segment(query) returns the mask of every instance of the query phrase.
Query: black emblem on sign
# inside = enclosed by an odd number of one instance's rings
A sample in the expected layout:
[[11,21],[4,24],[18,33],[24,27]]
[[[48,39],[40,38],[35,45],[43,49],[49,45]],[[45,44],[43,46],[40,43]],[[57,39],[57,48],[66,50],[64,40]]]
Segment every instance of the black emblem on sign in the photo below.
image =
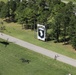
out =
[[44,38],[44,30],[38,29],[38,34],[40,38]]

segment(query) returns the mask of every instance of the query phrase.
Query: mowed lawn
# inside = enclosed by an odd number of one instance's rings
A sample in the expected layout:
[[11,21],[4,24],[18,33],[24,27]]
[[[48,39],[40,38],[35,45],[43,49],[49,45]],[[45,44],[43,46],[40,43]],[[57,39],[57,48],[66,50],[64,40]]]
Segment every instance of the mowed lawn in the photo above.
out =
[[23,27],[19,24],[15,23],[5,23],[4,21],[4,24],[6,28],[7,29],[3,32],[5,33],[20,39],[31,43],[45,48],[59,53],[65,55],[76,59],[76,52],[72,47],[71,45],[63,45],[63,43],[55,43],[52,41],[44,42],[37,39],[37,34],[36,36],[37,33],[31,30],[26,30],[21,28]]
[[[55,60],[42,55],[27,49],[14,44],[12,42],[8,43],[7,47],[6,44],[7,44],[5,40],[0,39],[0,75],[67,75],[69,73],[73,73],[71,74],[76,75],[76,68],[66,64],[59,62]],[[29,62],[26,61],[28,60]]]

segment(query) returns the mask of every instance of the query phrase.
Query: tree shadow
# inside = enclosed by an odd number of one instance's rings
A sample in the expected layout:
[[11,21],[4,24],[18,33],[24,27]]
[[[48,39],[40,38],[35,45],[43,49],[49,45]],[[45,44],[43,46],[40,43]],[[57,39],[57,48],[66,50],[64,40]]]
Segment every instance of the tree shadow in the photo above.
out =
[[68,42],[70,39],[70,37],[66,37],[68,38],[63,39],[65,38],[60,39],[60,42]]
[[9,42],[5,41],[0,41],[1,44],[5,45],[6,48],[9,44]]
[[23,58],[19,59],[23,62],[21,63],[28,63],[29,65],[30,60]]
[[8,23],[14,22],[15,23],[17,21],[10,19],[12,18],[7,18],[3,20]]
[[3,20],[6,21],[4,22],[11,23],[10,19],[8,18],[7,18]]
[[67,45],[70,44],[70,38],[69,37],[64,39],[63,38],[61,39],[58,40],[60,41],[54,40],[54,43],[63,43],[63,45]]

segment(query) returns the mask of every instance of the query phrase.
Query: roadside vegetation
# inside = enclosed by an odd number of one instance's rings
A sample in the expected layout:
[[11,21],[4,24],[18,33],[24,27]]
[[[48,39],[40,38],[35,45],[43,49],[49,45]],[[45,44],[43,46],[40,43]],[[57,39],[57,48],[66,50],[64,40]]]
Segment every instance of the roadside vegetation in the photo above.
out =
[[[49,58],[45,56],[32,51],[24,48],[12,43],[13,42],[8,42],[4,40],[0,39],[0,75],[67,75],[68,73],[72,73],[70,74],[76,75],[76,68],[66,64],[60,62],[53,59]],[[7,47],[6,45],[7,43]]]

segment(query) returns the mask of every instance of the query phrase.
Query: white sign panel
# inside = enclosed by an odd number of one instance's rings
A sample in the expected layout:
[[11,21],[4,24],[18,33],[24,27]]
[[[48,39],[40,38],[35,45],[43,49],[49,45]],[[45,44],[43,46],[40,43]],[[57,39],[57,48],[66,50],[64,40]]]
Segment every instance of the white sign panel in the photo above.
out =
[[44,25],[37,24],[37,37],[40,41],[41,40],[45,41],[46,37],[46,29]]

